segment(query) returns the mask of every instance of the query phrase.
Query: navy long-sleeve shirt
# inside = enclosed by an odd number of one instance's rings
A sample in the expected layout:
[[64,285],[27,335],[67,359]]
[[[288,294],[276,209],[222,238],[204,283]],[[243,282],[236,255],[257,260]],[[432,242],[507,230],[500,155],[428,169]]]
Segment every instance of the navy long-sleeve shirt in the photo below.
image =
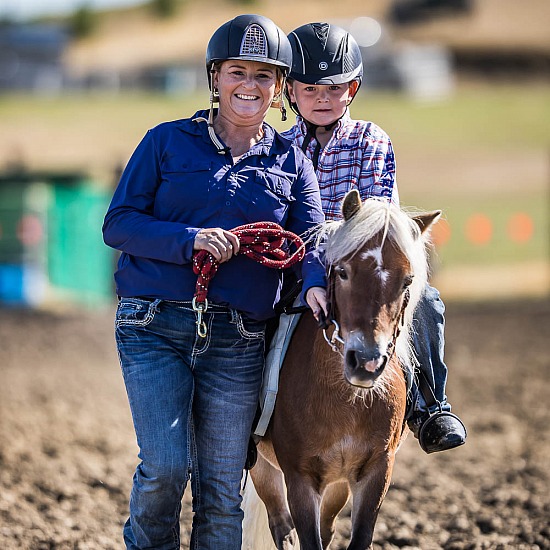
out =
[[[201,228],[218,227],[229,230],[243,224],[261,221],[272,221],[301,236],[324,220],[317,180],[311,163],[295,145],[281,137],[267,122],[263,125],[264,137],[234,164],[229,152],[219,155],[207,132],[206,111],[199,111],[194,117],[160,124],[147,132],[126,166],[105,218],[103,229],[105,243],[122,252],[115,275],[117,294],[124,297],[137,296],[189,302],[193,298],[197,278],[192,269],[193,244],[197,233]],[[208,296],[210,302],[234,308],[255,319],[265,319],[273,315],[273,306],[278,298],[280,276],[277,270],[266,267],[243,255],[237,255],[221,265],[209,285]],[[325,286],[324,270],[313,249],[309,247],[301,268],[305,291],[312,286]]]

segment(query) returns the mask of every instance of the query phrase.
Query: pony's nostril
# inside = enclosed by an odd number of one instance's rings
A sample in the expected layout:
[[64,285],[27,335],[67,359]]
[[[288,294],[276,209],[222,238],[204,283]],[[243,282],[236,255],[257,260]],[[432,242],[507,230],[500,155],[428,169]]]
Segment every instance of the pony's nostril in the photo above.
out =
[[356,350],[348,350],[346,353],[345,357],[346,365],[350,368],[355,369],[359,366],[359,362]]
[[345,360],[347,368],[354,370],[361,370],[375,375],[382,365],[384,365],[385,359],[383,355],[368,353],[364,350],[350,349],[345,353]]

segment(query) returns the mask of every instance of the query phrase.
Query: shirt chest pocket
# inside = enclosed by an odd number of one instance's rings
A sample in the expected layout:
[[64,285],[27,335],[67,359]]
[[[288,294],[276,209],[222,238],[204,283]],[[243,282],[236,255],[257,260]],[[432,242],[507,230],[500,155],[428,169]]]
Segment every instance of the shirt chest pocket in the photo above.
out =
[[171,204],[171,208],[185,209],[185,210],[202,208],[206,207],[208,203],[211,174],[211,164],[208,162],[177,162],[172,159],[163,166],[163,174],[162,183],[157,195],[157,200],[162,201],[165,207]]
[[292,184],[291,180],[282,175],[266,172],[257,172],[252,182],[252,191],[247,214],[251,222],[260,221],[270,221],[281,224],[286,220],[288,210],[295,198],[292,194]]

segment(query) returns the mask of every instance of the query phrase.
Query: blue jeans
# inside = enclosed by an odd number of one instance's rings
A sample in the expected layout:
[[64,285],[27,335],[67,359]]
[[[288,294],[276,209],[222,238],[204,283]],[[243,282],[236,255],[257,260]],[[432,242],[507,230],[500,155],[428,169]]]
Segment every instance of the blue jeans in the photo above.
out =
[[130,501],[130,516],[124,527],[124,540],[128,549],[178,549],[180,545],[179,520],[182,496],[191,475],[194,513],[190,548],[237,550],[241,548],[241,529],[242,519],[240,486],[252,424],[257,407],[264,363],[264,323],[245,318],[237,311],[210,304],[204,317],[208,330],[206,338],[197,336],[195,314],[189,303],[131,298],[121,298],[116,315],[116,341],[139,448],[140,463],[135,471]]
[[435,399],[439,404],[428,407],[426,400],[419,388],[415,377],[411,394],[411,406],[408,415],[409,421],[428,412],[433,412],[438,409],[450,411],[451,407],[447,400],[445,389],[447,378],[447,367],[444,361],[444,333],[445,321],[444,317],[445,307],[440,297],[438,290],[427,284],[415,310],[413,318],[413,344],[416,356],[419,362],[419,367],[425,376],[434,394]]

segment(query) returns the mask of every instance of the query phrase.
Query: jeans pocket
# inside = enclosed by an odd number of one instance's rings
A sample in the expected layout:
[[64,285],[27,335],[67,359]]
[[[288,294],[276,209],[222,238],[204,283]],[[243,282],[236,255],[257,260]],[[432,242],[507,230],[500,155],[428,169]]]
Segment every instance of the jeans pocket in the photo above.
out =
[[160,300],[149,300],[134,298],[121,298],[118,304],[115,320],[115,326],[147,326],[154,318]]
[[249,318],[237,312],[236,320],[237,328],[239,333],[243,338],[251,340],[254,339],[263,339],[265,334],[265,322],[261,321],[257,321]]

